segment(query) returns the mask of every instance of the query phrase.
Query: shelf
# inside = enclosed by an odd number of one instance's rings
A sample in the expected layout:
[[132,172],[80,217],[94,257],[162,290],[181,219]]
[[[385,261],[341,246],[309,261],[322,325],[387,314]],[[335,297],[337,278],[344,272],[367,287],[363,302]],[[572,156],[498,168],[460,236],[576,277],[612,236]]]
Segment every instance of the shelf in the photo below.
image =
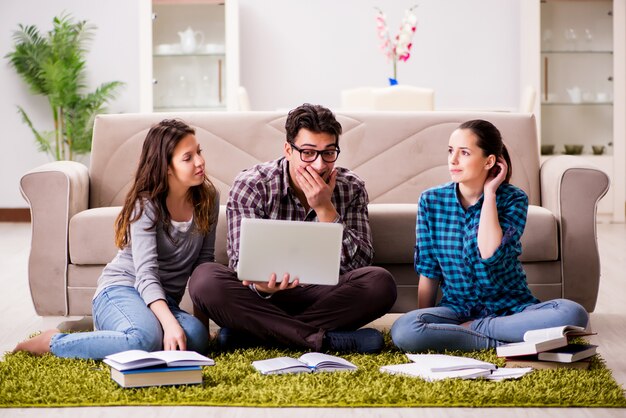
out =
[[224,5],[224,0],[152,0],[152,4],[167,5],[191,5],[196,4],[207,5],[205,4],[214,5]]
[[192,57],[216,57],[223,58],[225,57],[225,53],[192,53],[188,54],[182,53],[170,53],[168,54],[153,54],[153,57],[158,58],[169,58]]
[[575,54],[573,55],[580,54],[593,54],[612,55],[614,51],[610,50],[542,50],[541,53],[544,54]]
[[607,161],[612,159],[613,155],[612,153],[606,153],[598,155],[592,154],[585,154],[587,153],[579,154],[567,154],[563,153],[547,154],[541,154],[540,156],[542,160],[553,158],[559,156],[571,156],[582,157],[591,161],[595,160],[602,161]]
[[200,106],[196,107],[190,106],[182,106],[178,107],[174,106],[154,107],[154,112],[177,112],[210,111],[225,111],[227,106],[223,105],[221,106]]
[[541,105],[544,106],[612,106],[614,102],[583,102],[579,103],[565,102],[542,102]]

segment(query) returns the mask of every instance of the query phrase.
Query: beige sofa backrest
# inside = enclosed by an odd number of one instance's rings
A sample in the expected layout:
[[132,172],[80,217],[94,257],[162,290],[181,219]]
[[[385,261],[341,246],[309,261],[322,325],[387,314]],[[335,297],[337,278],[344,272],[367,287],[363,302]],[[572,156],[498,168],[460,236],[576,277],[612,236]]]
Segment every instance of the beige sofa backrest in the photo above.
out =
[[[419,195],[426,188],[449,181],[447,166],[447,144],[451,133],[461,122],[478,118],[491,120],[501,131],[513,161],[513,183],[527,192],[531,205],[522,241],[523,251],[521,257],[531,290],[541,300],[565,297],[581,303],[590,311],[594,309],[599,289],[600,267],[596,236],[596,204],[609,188],[606,174],[582,158],[574,156],[555,156],[545,161],[541,169],[534,118],[527,114],[499,113],[407,112],[339,112],[337,116],[344,129],[340,144],[342,151],[337,164],[354,170],[365,180],[371,203],[369,210],[375,253],[374,264],[384,267],[394,275],[398,288],[398,299],[392,311],[404,313],[417,307],[417,281],[413,266],[413,250],[415,242],[415,220]],[[73,161],[52,162],[35,168],[24,174],[20,182],[21,191],[31,207],[32,239],[29,261],[29,282],[34,305],[39,315],[89,315],[97,280],[104,266],[117,253],[113,243],[114,221],[132,180],[145,136],[151,126],[165,118],[178,117],[195,127],[207,162],[207,171],[220,191],[222,203],[226,203],[232,180],[242,170],[283,155],[285,112],[205,112],[201,113],[103,115],[96,119],[90,168]],[[216,233],[216,262],[227,264],[225,208],[222,204]]]
[[[371,203],[416,203],[422,191],[435,185],[450,181],[447,165],[447,145],[450,134],[462,122],[478,118],[488,120],[500,129],[512,159],[513,171],[512,183],[523,189],[528,195],[531,204],[540,205],[539,155],[534,117],[528,114],[497,113],[413,112],[337,112],[337,117],[343,128],[340,144],[341,152],[337,165],[354,170],[365,181]],[[282,155],[285,138],[284,127],[286,114],[281,112],[199,112],[182,114],[168,113],[100,115],[96,118],[90,169],[90,208],[120,206],[130,186],[144,139],[150,127],[162,119],[178,117],[195,128],[205,156],[207,173],[221,192],[221,202],[225,203],[233,180],[237,173],[258,163],[274,159]]]

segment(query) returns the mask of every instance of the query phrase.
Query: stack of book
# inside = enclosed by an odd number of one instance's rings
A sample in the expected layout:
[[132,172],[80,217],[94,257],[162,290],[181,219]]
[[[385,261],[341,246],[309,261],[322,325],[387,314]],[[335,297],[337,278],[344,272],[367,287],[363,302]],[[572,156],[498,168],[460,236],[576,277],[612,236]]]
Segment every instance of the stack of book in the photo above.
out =
[[534,330],[525,333],[523,342],[507,344],[496,348],[497,356],[505,357],[506,367],[529,367],[536,369],[573,368],[586,369],[590,366],[590,358],[596,354],[597,345],[587,344],[569,344],[569,338],[576,336],[593,335],[583,328],[574,326],[563,326]]
[[140,350],[129,350],[104,357],[104,362],[110,366],[111,378],[123,387],[135,387],[196,384],[202,384],[202,366],[209,366],[214,365],[214,360],[192,351],[166,351],[148,352]]

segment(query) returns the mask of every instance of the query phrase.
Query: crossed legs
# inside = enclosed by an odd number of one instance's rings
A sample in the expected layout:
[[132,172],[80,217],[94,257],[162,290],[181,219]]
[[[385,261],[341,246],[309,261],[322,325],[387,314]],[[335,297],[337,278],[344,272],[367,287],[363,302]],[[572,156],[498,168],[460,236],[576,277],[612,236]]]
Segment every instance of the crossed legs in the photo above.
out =
[[217,263],[206,263],[197,267],[193,273],[189,283],[189,291],[195,307],[222,327],[245,332],[269,344],[277,344],[305,348],[318,351],[322,349],[323,338],[326,331],[355,330],[388,312],[396,298],[396,285],[390,273],[380,267],[364,267],[341,275],[337,286],[305,285],[275,293],[268,299],[261,298],[238,280],[235,271]]
[[[415,310],[404,315],[397,320],[392,327],[391,334],[394,343],[404,351],[415,352],[444,349],[470,351],[496,347],[504,343],[523,341],[523,334],[529,330],[567,325],[587,326],[588,314],[582,306],[572,301],[565,299],[556,299],[526,307],[522,312],[506,316],[477,318],[469,318],[460,315],[450,308],[446,307],[439,307]],[[473,319],[469,324],[462,325]]]

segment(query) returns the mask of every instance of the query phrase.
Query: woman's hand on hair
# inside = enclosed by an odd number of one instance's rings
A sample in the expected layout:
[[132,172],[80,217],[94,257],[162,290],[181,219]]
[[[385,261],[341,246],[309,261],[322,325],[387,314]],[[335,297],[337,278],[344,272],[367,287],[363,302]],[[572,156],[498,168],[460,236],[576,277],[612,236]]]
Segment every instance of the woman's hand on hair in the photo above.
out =
[[495,164],[490,170],[484,184],[484,194],[491,193],[495,194],[499,186],[503,183],[506,178],[508,170],[508,166],[506,162],[503,157],[498,157]]

